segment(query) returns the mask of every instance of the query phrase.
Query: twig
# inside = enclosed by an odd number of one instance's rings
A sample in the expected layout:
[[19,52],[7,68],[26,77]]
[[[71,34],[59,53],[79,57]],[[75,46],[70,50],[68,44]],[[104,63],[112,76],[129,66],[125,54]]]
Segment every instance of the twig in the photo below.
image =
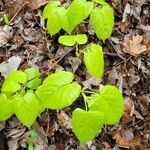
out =
[[26,4],[24,3],[21,7],[21,8],[17,10],[17,11],[12,17],[9,22],[10,25],[12,22],[22,9]]
[[38,123],[35,121],[35,122],[32,126],[32,127],[38,134],[42,140],[46,143],[48,143],[47,136],[47,135],[44,130],[40,127]]
[[113,43],[109,38],[108,40],[112,47],[116,52],[118,57],[120,57],[123,61],[127,61],[126,60],[121,54],[120,56],[120,51]]

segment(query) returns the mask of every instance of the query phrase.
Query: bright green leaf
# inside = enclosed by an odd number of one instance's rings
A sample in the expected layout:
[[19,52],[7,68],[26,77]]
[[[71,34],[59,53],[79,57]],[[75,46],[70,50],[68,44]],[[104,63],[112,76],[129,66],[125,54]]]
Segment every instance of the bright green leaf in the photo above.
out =
[[55,10],[61,3],[58,1],[54,1],[49,3],[45,6],[45,7],[43,11],[42,18],[44,19],[49,18],[51,11]]
[[84,34],[79,34],[77,35],[68,35],[60,36],[59,39],[59,43],[60,43],[67,46],[74,46],[76,43],[81,44],[85,44],[87,41],[88,40],[86,35]]
[[75,41],[79,44],[85,44],[88,40],[87,36],[85,35],[87,34],[77,34],[79,35],[74,35],[75,39]]
[[41,101],[42,106],[47,108],[54,109],[61,109],[70,105],[77,99],[80,94],[81,88],[79,84],[75,82],[72,82],[73,78],[74,77],[72,73],[63,71],[59,71],[61,72],[55,73],[53,74],[48,77],[44,80],[43,85],[38,88],[36,92],[36,93],[38,97]]
[[66,27],[68,27],[68,23],[67,19],[66,10],[64,7],[59,7],[60,4],[62,4],[58,1],[53,1],[55,2],[50,2],[49,5],[48,3],[44,9],[43,14],[43,18],[46,19],[46,18],[48,19],[47,22],[47,27],[48,31],[52,36],[59,32],[61,28]]
[[9,96],[17,91],[21,89],[21,85],[19,84],[25,84],[26,82],[26,74],[24,72],[20,71],[14,71],[10,73],[9,74],[4,82],[2,86],[2,92],[6,94],[8,95],[6,96]]
[[40,104],[39,101],[36,96],[33,92],[30,91],[28,92],[23,96],[18,94],[16,94],[13,99],[15,113],[17,117],[23,125],[28,126],[26,127],[30,127],[34,122],[39,114],[41,110]]
[[108,38],[111,34],[113,29],[114,23],[114,16],[112,8],[106,3],[101,7],[103,8],[97,7],[93,10],[92,11],[90,17],[90,21],[96,33],[97,37],[103,40],[103,41]]
[[9,15],[5,14],[3,16],[4,23],[7,25],[9,25],[9,21],[8,16]]
[[7,80],[12,81],[18,83],[22,83],[22,84],[26,83],[26,74],[24,72],[20,71],[13,71],[9,73],[5,81]]
[[77,137],[80,141],[81,143],[85,143],[91,140],[95,137],[102,127],[103,125],[104,116],[103,113],[102,113],[98,111],[89,111],[87,112],[81,109],[78,108],[74,110],[73,113],[72,117],[73,131]]
[[123,99],[123,97],[120,91],[115,87],[110,85],[107,85],[102,87],[101,92],[98,97],[97,95],[95,98],[91,99],[92,102],[92,100],[95,102],[89,105],[89,110],[92,111],[98,111],[103,112],[106,118],[105,123],[108,124],[115,124],[119,122],[121,116],[122,116],[124,104]]
[[12,113],[13,115],[13,110],[11,101],[8,100],[5,94],[0,94],[0,121],[4,121],[11,117]]
[[65,29],[69,34],[74,30],[76,26],[82,22],[82,21],[88,17],[91,12],[93,8],[93,2],[88,2],[81,0],[83,1],[79,0],[74,0],[70,6],[67,10],[67,15],[69,27],[67,30],[67,28]]
[[85,48],[84,55],[84,61],[88,71],[90,75],[94,76],[95,77],[101,77],[103,75],[104,67],[104,58],[102,48],[101,46],[91,43],[91,44],[86,47],[88,48]]
[[24,71],[26,73],[27,79],[27,85],[26,86],[31,89],[36,89],[41,83],[41,79],[39,78],[40,76],[39,70],[38,70],[34,68],[29,68]]
[[61,28],[61,27],[58,17],[54,14],[52,13],[48,19],[47,23],[47,27],[48,31],[50,34],[52,36],[59,32]]
[[67,46],[74,46],[76,42],[74,38],[74,36],[69,35],[71,36],[67,35],[63,35],[65,36],[60,36],[59,39],[59,43],[60,43]]

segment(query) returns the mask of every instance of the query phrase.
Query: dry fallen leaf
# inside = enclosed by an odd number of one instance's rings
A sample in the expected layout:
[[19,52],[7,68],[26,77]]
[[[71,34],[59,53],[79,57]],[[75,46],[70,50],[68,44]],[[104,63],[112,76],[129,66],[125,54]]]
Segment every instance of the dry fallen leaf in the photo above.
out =
[[138,35],[134,36],[132,36],[131,40],[129,36],[125,36],[124,41],[124,45],[123,43],[124,47],[123,50],[125,53],[129,53],[130,55],[137,56],[141,54],[142,54],[142,53],[147,51],[147,49],[146,45],[142,44],[143,38],[142,36]]
[[125,103],[124,114],[122,118],[122,125],[125,125],[131,121],[132,121],[132,117],[134,112],[134,108],[135,109],[133,101],[128,97],[126,98],[125,99]]
[[6,78],[9,72],[17,70],[22,60],[19,56],[14,56],[10,58],[9,58],[7,62],[4,62],[0,64],[0,71],[1,75],[5,77]]
[[57,117],[59,125],[63,128],[67,129],[71,129],[72,128],[71,119],[64,111],[61,111],[58,115],[57,113]]
[[6,43],[7,45],[7,43],[10,38],[12,34],[12,27],[8,26],[1,26],[0,29],[0,47],[4,46]]
[[37,30],[33,28],[27,28],[23,30],[23,34],[22,32],[21,35],[25,41],[33,42],[34,43],[39,41],[43,38],[42,37],[41,33]]
[[127,148],[127,149],[136,147],[136,146],[140,145],[141,139],[138,135],[137,135],[135,138],[133,133],[132,131],[128,129],[129,130],[124,130],[120,131],[118,130],[114,132],[114,138],[116,139],[116,143],[117,143],[119,147]]
[[46,4],[50,1],[48,0],[26,0],[28,3],[27,7],[29,7],[29,10],[33,10],[37,9]]

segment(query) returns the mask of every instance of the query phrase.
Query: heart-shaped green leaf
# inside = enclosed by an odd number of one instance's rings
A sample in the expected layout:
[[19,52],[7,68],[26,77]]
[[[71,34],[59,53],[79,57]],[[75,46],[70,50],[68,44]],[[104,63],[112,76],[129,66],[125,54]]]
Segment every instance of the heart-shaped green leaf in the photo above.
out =
[[113,29],[114,23],[114,16],[112,8],[106,3],[104,2],[101,4],[103,4],[102,8],[98,7],[96,7],[96,8],[92,10],[90,17],[90,21],[96,33],[97,37],[103,40],[103,41],[108,38],[111,34]]
[[34,122],[39,114],[41,110],[40,103],[36,96],[32,91],[28,91],[24,96],[17,94],[14,96],[13,101],[13,102],[15,113],[17,117],[23,125],[28,126],[26,127],[30,127]]
[[11,101],[7,99],[6,95],[4,94],[0,94],[0,121],[4,121],[11,117],[12,113],[13,115],[13,110]]
[[104,58],[102,48],[101,46],[91,43],[91,44],[86,47],[84,51],[84,61],[87,69],[90,75],[94,76],[95,77],[101,77],[103,75],[104,67]]
[[14,71],[10,73],[9,74],[4,82],[2,86],[2,93],[4,93],[8,96],[9,96],[17,91],[21,89],[21,85],[19,84],[25,84],[26,82],[26,74],[24,72],[20,71]]
[[81,88],[79,84],[75,82],[72,82],[72,81],[74,77],[72,73],[63,71],[61,71],[56,73],[55,73],[49,76],[44,80],[43,85],[38,88],[36,92],[36,93],[38,97],[41,101],[42,106],[46,108],[55,109],[61,109],[70,105],[77,99],[80,94]]
[[91,101],[95,101],[94,102],[90,102],[88,106],[90,111],[99,111],[104,113],[106,119],[105,122],[107,124],[115,124],[119,122],[120,118],[122,115],[124,106],[123,97],[120,91],[115,87],[111,85],[106,85],[101,88],[101,92],[98,97],[97,95],[92,97],[91,96]]
[[74,0],[71,4],[69,8],[67,10],[67,15],[69,27],[68,30],[66,27],[65,29],[70,35],[71,33],[75,28],[78,24],[80,24],[83,20],[87,18],[91,12],[93,8],[93,2],[87,2],[84,0]]
[[88,112],[78,108],[74,110],[73,113],[72,117],[73,131],[77,137],[80,141],[81,143],[85,143],[91,140],[97,135],[98,132],[98,130],[99,132],[103,125],[104,116],[103,113],[102,113],[98,111],[88,111]]
[[24,71],[26,74],[27,78],[27,82],[26,86],[31,89],[36,89],[41,83],[41,79],[39,78],[40,76],[39,70],[38,70],[34,68],[29,68]]
[[60,43],[67,46],[74,46],[76,43],[81,44],[85,44],[87,41],[88,40],[86,35],[84,34],[79,34],[77,35],[68,35],[60,36],[59,39],[59,43]]
[[47,23],[47,27],[48,31],[52,36],[59,32],[60,30],[63,26],[67,26],[68,24],[66,22],[67,18],[66,13],[66,9],[62,7],[59,7],[55,9],[49,13],[49,15]]

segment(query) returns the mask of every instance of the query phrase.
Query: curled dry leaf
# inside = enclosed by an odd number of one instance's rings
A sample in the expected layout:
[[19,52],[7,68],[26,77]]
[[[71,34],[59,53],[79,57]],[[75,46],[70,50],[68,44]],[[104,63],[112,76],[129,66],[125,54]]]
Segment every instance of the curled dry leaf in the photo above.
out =
[[6,43],[7,45],[7,43],[10,38],[12,34],[12,27],[8,26],[1,26],[0,29],[0,47],[4,46]]
[[131,121],[132,121],[132,117],[134,112],[134,108],[135,109],[133,101],[128,97],[126,99],[125,97],[125,102],[124,113],[122,119],[122,125],[125,125]]
[[24,40],[27,41],[32,42],[36,42],[40,41],[40,40],[42,37],[41,33],[38,31],[32,28],[27,28],[23,30],[25,31],[21,34]]
[[14,56],[10,58],[9,58],[7,62],[4,62],[0,64],[0,71],[1,75],[5,77],[6,79],[6,75],[7,76],[9,72],[16,70],[17,70],[22,60],[21,59],[19,56]]
[[147,49],[146,45],[142,44],[143,38],[142,36],[138,35],[134,36],[132,36],[131,40],[129,36],[125,36],[124,41],[124,45],[123,43],[124,47],[123,50],[125,53],[129,53],[129,54],[134,56],[136,57],[141,54],[147,51]]
[[28,3],[27,8],[28,6],[29,10],[34,10],[39,8],[49,2],[49,0],[26,0]]
[[118,130],[114,132],[114,138],[116,139],[116,143],[117,143],[119,147],[127,148],[127,149],[136,147],[138,145],[141,143],[141,139],[139,135],[138,134],[135,138],[133,132],[130,130],[124,130],[120,131]]
[[59,125],[63,128],[67,129],[71,129],[72,127],[71,118],[63,111],[61,111],[58,115],[57,113],[57,117]]

